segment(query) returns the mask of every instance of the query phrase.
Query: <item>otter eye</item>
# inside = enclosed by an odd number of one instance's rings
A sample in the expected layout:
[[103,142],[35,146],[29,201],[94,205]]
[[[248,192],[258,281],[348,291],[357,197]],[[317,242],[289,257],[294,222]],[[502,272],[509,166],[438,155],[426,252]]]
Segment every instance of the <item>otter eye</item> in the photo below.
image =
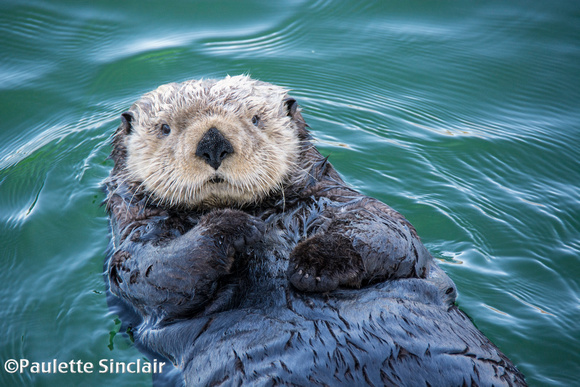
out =
[[160,128],[161,134],[165,136],[169,135],[171,131],[171,129],[168,124],[162,124]]
[[252,121],[253,125],[258,126],[259,122],[260,122],[260,118],[256,115],[252,117]]

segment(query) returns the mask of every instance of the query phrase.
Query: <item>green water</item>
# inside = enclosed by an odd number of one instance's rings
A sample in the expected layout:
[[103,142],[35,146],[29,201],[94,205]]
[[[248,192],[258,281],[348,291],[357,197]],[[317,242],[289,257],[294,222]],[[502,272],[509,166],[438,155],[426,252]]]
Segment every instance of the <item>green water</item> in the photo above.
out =
[[[196,1],[153,2],[143,1],[4,1],[0,2],[0,318],[0,385],[148,385],[151,379],[146,374],[98,373],[97,364],[102,359],[130,362],[143,357],[119,331],[118,320],[107,308],[101,271],[109,233],[99,186],[110,170],[108,141],[121,113],[140,95],[165,82],[248,73],[258,79],[290,87],[301,105],[321,149],[350,184],[398,209],[415,225],[425,244],[459,288],[458,305],[471,316],[477,326],[515,362],[533,386],[571,386],[580,380],[580,5],[577,1],[333,1]],[[3,368],[8,359],[27,359],[31,362],[80,361],[95,363],[94,373],[57,374],[9,373]]]

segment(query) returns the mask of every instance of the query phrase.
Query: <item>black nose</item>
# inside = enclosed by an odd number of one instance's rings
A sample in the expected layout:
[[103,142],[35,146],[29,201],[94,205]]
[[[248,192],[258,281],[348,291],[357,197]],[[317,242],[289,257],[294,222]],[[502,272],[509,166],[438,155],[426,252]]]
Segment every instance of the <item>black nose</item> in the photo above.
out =
[[199,142],[195,154],[200,157],[213,168],[217,170],[226,157],[234,152],[233,146],[229,142],[214,126],[207,131]]

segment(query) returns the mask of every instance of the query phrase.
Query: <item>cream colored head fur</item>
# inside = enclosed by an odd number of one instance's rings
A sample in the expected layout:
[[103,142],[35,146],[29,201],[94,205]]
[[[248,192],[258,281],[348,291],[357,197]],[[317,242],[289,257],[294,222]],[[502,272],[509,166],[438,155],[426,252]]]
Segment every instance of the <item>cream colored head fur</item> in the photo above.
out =
[[[243,76],[236,76],[218,80],[197,80],[163,85],[139,99],[124,116],[130,123],[131,127],[123,142],[127,150],[126,165],[127,179],[136,183],[163,205],[191,208],[204,207],[239,206],[254,203],[281,189],[295,171],[300,147],[297,127],[289,115],[285,101],[288,97],[286,89]],[[210,128],[216,128],[233,147],[233,152],[224,159],[216,170],[195,153],[201,139]]]

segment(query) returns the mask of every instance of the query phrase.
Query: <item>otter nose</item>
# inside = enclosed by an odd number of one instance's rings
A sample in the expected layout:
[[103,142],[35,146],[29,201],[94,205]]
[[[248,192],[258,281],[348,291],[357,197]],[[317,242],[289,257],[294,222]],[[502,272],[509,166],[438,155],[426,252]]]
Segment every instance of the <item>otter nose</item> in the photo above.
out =
[[223,136],[217,128],[213,127],[207,131],[199,142],[195,154],[200,157],[213,168],[217,170],[226,157],[235,151],[229,141]]

